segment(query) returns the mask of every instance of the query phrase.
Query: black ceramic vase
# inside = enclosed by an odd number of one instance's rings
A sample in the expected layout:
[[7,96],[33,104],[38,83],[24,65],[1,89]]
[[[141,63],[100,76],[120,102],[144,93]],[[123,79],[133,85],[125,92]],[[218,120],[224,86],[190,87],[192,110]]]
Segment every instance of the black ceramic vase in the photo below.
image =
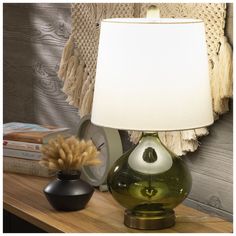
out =
[[76,171],[71,171],[70,173],[66,173],[61,171],[58,174],[56,179],[51,182],[44,188],[44,192],[48,201],[52,205],[54,209],[64,211],[74,211],[83,209],[86,205],[92,196],[94,191],[94,189],[91,185],[84,181],[80,179],[80,172]]

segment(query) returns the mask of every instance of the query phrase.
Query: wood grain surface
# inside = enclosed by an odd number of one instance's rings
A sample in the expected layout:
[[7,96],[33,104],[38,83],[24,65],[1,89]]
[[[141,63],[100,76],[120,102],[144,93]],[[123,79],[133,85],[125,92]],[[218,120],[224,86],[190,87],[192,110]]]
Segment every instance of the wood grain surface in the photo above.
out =
[[[71,30],[70,4],[61,4],[43,3],[33,4],[5,3],[3,9],[3,40],[4,45],[3,52],[3,94],[4,122],[16,121],[42,123],[47,124],[65,126],[71,128],[73,134],[77,132],[79,118],[77,110],[66,102],[66,96],[61,91],[62,85],[57,76],[57,72],[62,50]],[[191,193],[184,203],[188,205],[204,211],[216,213],[228,219],[232,220],[233,204],[233,182],[232,178],[233,164],[233,107],[231,103],[230,112],[222,116],[210,129],[210,135],[201,139],[201,145],[198,151],[183,158],[185,159],[191,170],[193,178],[193,185]],[[233,47],[233,8],[232,4],[227,4],[226,34]],[[122,143],[125,149],[129,148],[130,144],[127,139],[127,135],[121,130]],[[135,10],[139,9],[137,2]],[[138,12],[134,11],[137,17]]]
[[123,224],[123,208],[116,203],[108,192],[100,192],[96,191],[85,209],[81,211],[71,212],[62,212],[56,211],[50,206],[45,197],[42,190],[51,179],[46,178],[16,174],[4,173],[3,199],[4,203],[4,209],[48,232],[63,232],[104,233],[147,232],[173,232],[184,233],[197,232],[201,233],[206,232],[216,233],[225,232],[232,232],[232,223],[226,221],[215,216],[211,216],[191,208],[181,205],[176,208],[176,224],[172,228],[157,231],[149,230],[147,231],[130,229]]
[[[188,198],[185,202],[187,205],[195,207],[200,210],[205,210],[209,212],[214,212],[232,221],[233,191],[233,116],[233,111],[224,115],[211,127],[209,136],[200,139],[201,145],[197,152],[187,155],[184,159],[191,170],[193,181],[192,190]],[[203,203],[197,205],[196,202]],[[232,108],[232,102],[231,104],[231,110]]]
[[57,76],[57,73],[63,48],[70,34],[71,28],[70,4],[4,4],[4,80],[3,84],[4,92],[4,122],[15,121],[30,122],[34,122],[42,124],[47,124],[65,126],[71,128],[72,132],[76,134],[79,118],[77,110],[66,102],[66,95],[61,91],[62,85]]

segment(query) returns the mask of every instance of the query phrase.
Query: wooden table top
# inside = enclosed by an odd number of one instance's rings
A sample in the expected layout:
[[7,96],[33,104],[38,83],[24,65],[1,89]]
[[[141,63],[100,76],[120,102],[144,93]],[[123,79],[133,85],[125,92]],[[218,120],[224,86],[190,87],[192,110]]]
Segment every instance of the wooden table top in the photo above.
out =
[[89,202],[87,206],[84,210],[73,212],[59,212],[53,209],[48,202],[45,197],[42,190],[50,180],[46,178],[9,173],[4,173],[3,178],[3,183],[4,189],[3,193],[4,209],[48,232],[61,232],[102,233],[145,232],[153,232],[186,233],[195,232],[202,233],[225,232],[223,233],[232,232],[233,228],[232,223],[224,220],[217,217],[211,216],[197,210],[181,205],[175,209],[176,215],[176,224],[170,228],[156,231],[150,230],[147,231],[130,229],[123,224],[123,208],[115,202],[112,197],[108,192],[102,192],[96,191]]

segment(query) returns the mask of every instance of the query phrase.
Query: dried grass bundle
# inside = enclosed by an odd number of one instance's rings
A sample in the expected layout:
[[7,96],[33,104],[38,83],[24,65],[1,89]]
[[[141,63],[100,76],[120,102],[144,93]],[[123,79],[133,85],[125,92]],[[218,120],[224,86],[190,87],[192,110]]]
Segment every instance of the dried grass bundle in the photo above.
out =
[[41,165],[51,170],[56,171],[60,171],[58,170],[65,171],[76,170],[80,170],[82,166],[91,165],[96,165],[101,162],[98,156],[99,152],[98,152],[96,147],[91,140],[88,141],[80,140],[73,136],[69,138],[65,139],[61,136],[57,136],[55,139],[51,139],[47,144],[42,146],[41,151],[43,156],[40,162]]

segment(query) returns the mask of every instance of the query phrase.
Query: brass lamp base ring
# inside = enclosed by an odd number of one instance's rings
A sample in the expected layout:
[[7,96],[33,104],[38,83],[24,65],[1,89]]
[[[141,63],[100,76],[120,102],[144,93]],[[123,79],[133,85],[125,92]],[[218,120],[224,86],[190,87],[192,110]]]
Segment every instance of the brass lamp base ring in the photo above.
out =
[[127,210],[125,210],[124,217],[124,224],[129,227],[131,228],[140,229],[150,229],[150,230],[167,228],[173,226],[175,223],[175,214],[173,210],[166,212],[155,214],[157,213],[140,214]]

